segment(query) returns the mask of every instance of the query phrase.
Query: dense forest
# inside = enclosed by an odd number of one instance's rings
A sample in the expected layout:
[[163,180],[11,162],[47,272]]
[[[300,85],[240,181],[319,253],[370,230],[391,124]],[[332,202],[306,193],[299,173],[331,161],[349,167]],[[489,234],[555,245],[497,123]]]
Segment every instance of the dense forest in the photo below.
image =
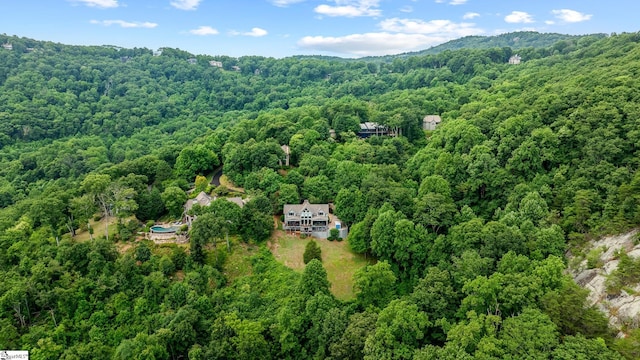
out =
[[[579,258],[588,240],[634,228],[640,221],[640,33],[566,37],[549,46],[518,48],[523,63],[514,66],[507,62],[516,52],[510,47],[450,50],[435,54],[399,57],[390,62],[314,58],[212,57],[164,47],[161,54],[145,48],[125,49],[109,46],[81,47],[0,35],[0,43],[13,46],[0,52],[0,349],[25,349],[33,359],[632,359],[640,357],[640,333],[634,320],[621,329],[610,329],[605,315],[586,304],[587,293],[566,274],[568,252]],[[335,213],[349,228],[348,247],[376,261],[354,272],[354,298],[342,301],[333,295],[322,261],[311,259],[299,273],[277,261],[266,245],[284,204],[303,201],[335,204]],[[180,219],[185,201],[201,190],[224,196],[234,189],[209,185],[207,177],[221,165],[228,180],[246,191],[244,208],[223,200],[192,210],[198,217],[188,231],[189,243],[158,245],[136,236],[155,222]],[[362,122],[374,122],[395,129],[400,136],[357,136]],[[422,130],[424,115],[440,115],[443,120],[435,131]],[[248,270],[232,279],[227,270],[236,261],[246,263]],[[291,150],[290,166],[282,166],[283,144]],[[102,218],[106,230],[91,227]]]

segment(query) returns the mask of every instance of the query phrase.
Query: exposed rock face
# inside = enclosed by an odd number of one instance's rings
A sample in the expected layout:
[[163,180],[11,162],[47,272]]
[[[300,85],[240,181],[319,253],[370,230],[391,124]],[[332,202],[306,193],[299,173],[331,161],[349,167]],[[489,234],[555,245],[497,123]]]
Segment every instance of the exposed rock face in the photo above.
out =
[[618,250],[623,250],[632,258],[640,258],[640,244],[633,245],[639,231],[635,230],[629,233],[603,238],[593,243],[586,251],[601,249],[599,257],[598,266],[588,270],[587,259],[569,269],[576,283],[590,291],[587,300],[591,305],[595,305],[608,316],[609,324],[616,329],[621,329],[623,324],[629,325],[636,328],[640,320],[640,278],[637,284],[630,286],[638,295],[628,293],[623,290],[620,294],[612,295],[607,294],[606,287],[607,276],[617,269],[619,261],[615,255]]

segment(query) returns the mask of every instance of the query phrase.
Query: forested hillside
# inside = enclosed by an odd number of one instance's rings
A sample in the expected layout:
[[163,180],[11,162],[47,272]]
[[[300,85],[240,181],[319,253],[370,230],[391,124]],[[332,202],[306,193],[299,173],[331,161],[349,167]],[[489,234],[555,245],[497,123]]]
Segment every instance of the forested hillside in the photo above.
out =
[[558,43],[565,41],[569,43],[574,43],[583,37],[589,39],[606,37],[606,34],[576,35],[570,35],[554,33],[541,33],[533,31],[521,31],[491,36],[467,36],[444,43],[424,50],[396,55],[363,58],[362,60],[374,60],[390,62],[397,58],[404,58],[414,56],[431,55],[438,54],[447,50],[476,49],[486,49],[507,47],[515,51],[528,48],[546,48]]
[[[0,51],[0,349],[29,349],[32,359],[305,359],[605,359],[638,358],[640,338],[636,320],[619,329],[608,329],[606,317],[584,303],[587,295],[565,272],[567,250],[579,258],[588,239],[636,227],[640,220],[640,104],[640,33],[563,39],[550,47],[518,49],[522,64],[508,65],[513,48],[467,49],[396,59],[390,63],[304,58],[210,57],[167,48],[157,57],[151,49],[121,49],[109,46],[79,47],[0,35],[0,43],[12,43],[13,49]],[[352,250],[378,261],[354,273],[354,299],[342,302],[331,293],[323,263],[312,259],[300,274],[276,261],[266,245],[283,204],[303,201],[335,203],[335,213],[350,229],[347,241]],[[158,220],[172,221],[180,218],[184,201],[205,189],[220,197],[236,190],[212,186],[203,178],[221,165],[227,178],[246,191],[244,208],[218,199],[208,207],[196,207],[188,246],[136,241],[136,233]],[[357,137],[362,122],[377,122],[402,136]],[[443,121],[434,132],[421,129],[424,115],[440,115]],[[290,166],[282,166],[283,144],[291,149]],[[91,224],[115,222],[105,233]],[[242,274],[228,270],[247,266]]]

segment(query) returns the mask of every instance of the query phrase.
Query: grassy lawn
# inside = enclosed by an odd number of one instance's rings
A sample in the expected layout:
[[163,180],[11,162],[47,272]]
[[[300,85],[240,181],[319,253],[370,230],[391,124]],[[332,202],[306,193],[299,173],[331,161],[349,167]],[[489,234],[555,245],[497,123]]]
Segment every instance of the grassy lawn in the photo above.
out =
[[226,175],[222,175],[220,179],[220,181],[221,185],[232,191],[243,193],[245,192],[244,188],[239,187],[234,184],[228,179]]
[[250,257],[256,254],[259,248],[255,246],[242,243],[237,243],[233,245],[232,252],[226,260],[223,271],[230,283],[240,277],[252,275],[252,268],[250,260]]
[[[315,239],[322,251],[323,265],[327,272],[328,278],[331,284],[331,291],[338,299],[345,300],[349,300],[354,298],[352,277],[356,270],[368,264],[373,264],[375,261],[371,259],[365,259],[364,256],[352,252],[345,241],[339,242],[320,239]],[[312,238],[302,239],[296,236],[288,235],[281,231],[276,231],[275,235],[273,236],[269,246],[276,259],[280,262],[296,271],[302,272],[305,266],[303,262],[303,255],[306,244]]]
[[[103,218],[97,222],[93,220],[90,220],[91,227],[95,230],[93,235],[94,239],[97,237],[105,236],[105,218]],[[77,229],[75,239],[78,241],[85,241],[90,240],[90,236],[89,231]],[[116,227],[117,219],[114,215],[109,218],[109,226],[108,226],[110,238],[114,236],[116,232]]]

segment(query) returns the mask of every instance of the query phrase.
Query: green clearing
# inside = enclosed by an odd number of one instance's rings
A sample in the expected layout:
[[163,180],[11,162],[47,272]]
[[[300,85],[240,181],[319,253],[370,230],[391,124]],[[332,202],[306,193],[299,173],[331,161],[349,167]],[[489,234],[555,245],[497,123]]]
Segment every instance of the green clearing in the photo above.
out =
[[[98,221],[90,220],[91,227],[95,230],[93,236],[94,238],[98,237],[105,236],[105,223],[106,219],[104,217]],[[114,215],[109,218],[109,225],[108,229],[110,238],[116,235],[117,227],[117,219]],[[75,239],[77,241],[85,241],[90,240],[90,235],[88,230],[82,229],[77,229]]]
[[[331,284],[331,291],[338,299],[345,300],[350,300],[354,298],[352,277],[356,270],[369,264],[375,264],[375,259],[367,259],[362,255],[352,252],[345,241],[330,241],[322,239],[315,239],[322,251],[323,265],[327,272],[328,279]],[[275,258],[280,262],[298,272],[302,272],[305,266],[303,259],[303,255],[306,244],[311,238],[303,239],[297,236],[285,234],[281,231],[276,231],[269,246]]]
[[233,250],[226,260],[224,268],[224,273],[230,283],[240,277],[252,275],[252,268],[250,258],[258,252],[259,248],[255,246],[236,242],[232,248]]

